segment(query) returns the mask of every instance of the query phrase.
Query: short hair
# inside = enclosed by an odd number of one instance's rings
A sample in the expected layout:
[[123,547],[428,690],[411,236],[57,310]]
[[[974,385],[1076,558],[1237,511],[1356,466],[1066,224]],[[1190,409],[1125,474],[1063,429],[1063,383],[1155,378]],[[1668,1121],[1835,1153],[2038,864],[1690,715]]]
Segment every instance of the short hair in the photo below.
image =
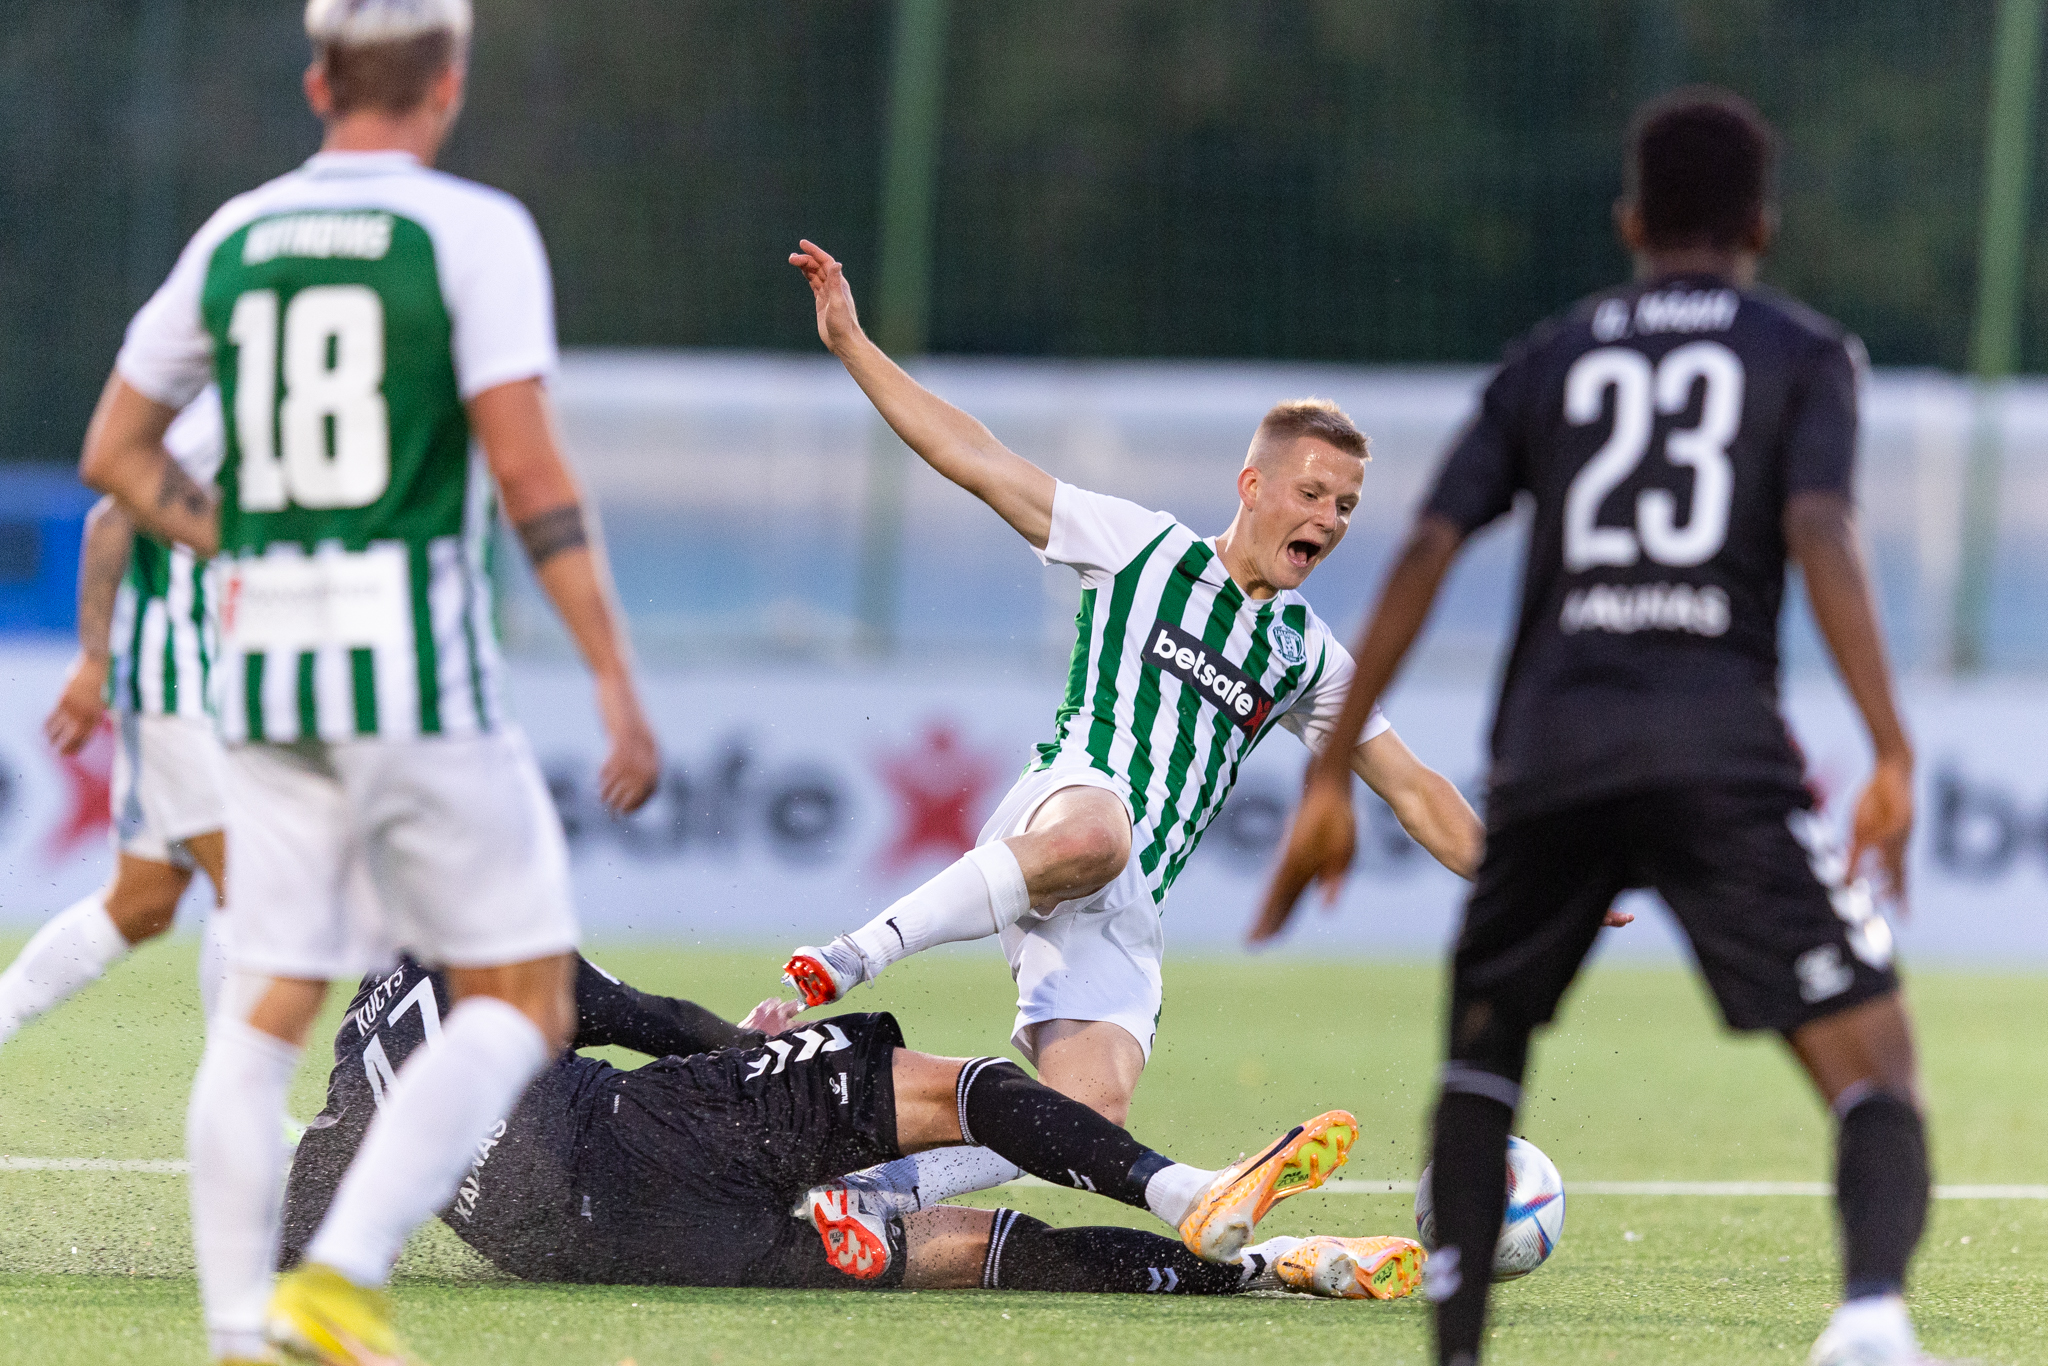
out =
[[1333,401],[1315,396],[1280,402],[1273,406],[1261,420],[1254,438],[1267,437],[1282,440],[1311,437],[1364,460],[1370,460],[1369,440],[1348,415]]
[[1640,212],[1646,239],[1651,246],[1739,248],[1769,200],[1777,145],[1772,128],[1751,103],[1727,90],[1706,86],[1692,86],[1673,91],[1643,106],[1634,116],[1626,178],[1628,196]]
[[305,27],[314,47],[315,59],[324,67],[336,116],[367,108],[401,116],[418,107],[436,81],[456,60],[474,25],[470,0],[309,0],[305,14]]

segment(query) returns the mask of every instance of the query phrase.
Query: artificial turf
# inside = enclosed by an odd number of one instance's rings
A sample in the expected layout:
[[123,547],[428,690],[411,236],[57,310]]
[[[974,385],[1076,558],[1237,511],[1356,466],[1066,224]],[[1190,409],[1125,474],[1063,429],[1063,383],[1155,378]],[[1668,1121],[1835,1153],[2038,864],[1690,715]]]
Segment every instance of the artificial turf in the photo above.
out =
[[[1180,1363],[1268,1353],[1291,1363],[1425,1361],[1426,1307],[1268,1297],[1221,1300],[976,1293],[810,1293],[534,1286],[498,1279],[437,1226],[409,1250],[396,1289],[403,1330],[420,1356],[441,1366],[965,1360],[992,1363]],[[1364,1131],[1345,1176],[1405,1180],[1416,1175],[1437,1050],[1438,969],[1428,966],[1186,957],[1168,965],[1167,1015],[1131,1121],[1140,1138],[1186,1160],[1217,1165],[1304,1115],[1340,1104],[1358,1114]],[[1835,1263],[1828,1202],[1810,1197],[1617,1196],[1573,1193],[1561,1250],[1538,1274],[1497,1292],[1492,1362],[1798,1363],[1833,1302]],[[1728,1039],[1683,970],[1596,967],[1539,1049],[1522,1128],[1574,1181],[1820,1181],[1828,1177],[1829,1123],[1773,1041]],[[0,1170],[0,1360],[46,1363],[203,1362],[181,1179],[169,1174]],[[0,1050],[0,1155],[161,1160],[180,1156],[183,1104],[200,1041],[189,945],[171,942],[137,955],[97,987]],[[1940,1182],[2048,1183],[2048,992],[2039,976],[1925,972],[1912,977]],[[1915,1271],[1915,1313],[1932,1352],[1986,1362],[2048,1361],[2048,1200],[1941,1200]],[[999,955],[983,946],[906,962],[849,1005],[896,1010],[912,1046],[954,1055],[992,1052],[1008,1031],[1008,982]],[[639,986],[687,995],[735,1015],[773,987],[775,954],[762,950],[614,948],[592,956]],[[1277,1209],[1268,1231],[1388,1232],[1410,1228],[1405,1195],[1307,1194]],[[994,1200],[1058,1222],[1149,1223],[1140,1212],[1063,1189],[1013,1188]],[[302,1119],[318,1107],[327,1061],[313,1051],[294,1100]]]

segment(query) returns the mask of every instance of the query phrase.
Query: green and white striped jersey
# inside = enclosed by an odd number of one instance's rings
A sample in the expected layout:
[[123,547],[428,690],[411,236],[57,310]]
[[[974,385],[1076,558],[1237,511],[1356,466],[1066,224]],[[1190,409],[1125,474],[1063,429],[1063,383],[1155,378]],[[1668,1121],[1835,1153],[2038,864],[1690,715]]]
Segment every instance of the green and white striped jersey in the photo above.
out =
[[[109,641],[108,704],[118,711],[203,719],[211,714],[208,679],[217,648],[209,614],[208,565],[185,550],[139,533],[133,536],[129,563],[116,597]],[[212,481],[221,460],[223,436],[218,392],[211,385],[174,420],[163,442],[188,475],[201,484]]]
[[[1029,771],[1067,766],[1088,766],[1116,780],[1133,816],[1133,857],[1155,903],[1162,901],[1232,789],[1244,759],[1277,723],[1318,748],[1340,712],[1353,669],[1349,654],[1298,593],[1286,590],[1267,600],[1250,599],[1229,576],[1212,544],[1167,514],[1061,483],[1056,487],[1051,530],[1042,560],[1074,566],[1083,579],[1077,638],[1054,739],[1040,746]],[[1390,728],[1375,708],[1360,742]]]
[[230,742],[481,733],[503,718],[487,559],[496,492],[470,433],[464,404],[487,388],[552,372],[556,359],[550,278],[543,246],[527,212],[510,196],[425,168],[404,152],[320,153],[300,168],[224,205],[189,243],[168,280],[132,322],[116,368],[140,392],[178,407],[217,377],[227,418],[225,455],[217,480],[222,494],[218,657],[213,670],[222,736]]

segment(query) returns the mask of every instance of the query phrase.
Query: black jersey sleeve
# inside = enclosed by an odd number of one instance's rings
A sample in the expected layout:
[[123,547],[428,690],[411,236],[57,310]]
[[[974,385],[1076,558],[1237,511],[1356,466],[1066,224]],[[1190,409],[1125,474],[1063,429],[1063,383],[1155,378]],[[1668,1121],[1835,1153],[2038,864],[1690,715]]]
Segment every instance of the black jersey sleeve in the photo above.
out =
[[1787,493],[1824,492],[1852,493],[1858,420],[1858,386],[1862,362],[1862,347],[1854,337],[1825,341],[1809,365],[1793,398],[1786,426],[1784,457]]
[[1526,369],[1520,345],[1512,350],[1486,386],[1479,408],[1450,449],[1443,462],[1436,483],[1422,510],[1443,518],[1468,535],[1507,513],[1521,484],[1522,398]]
[[654,1057],[681,1056],[761,1043],[762,1035],[743,1029],[686,1000],[653,995],[636,989],[578,957],[575,987],[578,1021],[574,1047],[620,1046]]

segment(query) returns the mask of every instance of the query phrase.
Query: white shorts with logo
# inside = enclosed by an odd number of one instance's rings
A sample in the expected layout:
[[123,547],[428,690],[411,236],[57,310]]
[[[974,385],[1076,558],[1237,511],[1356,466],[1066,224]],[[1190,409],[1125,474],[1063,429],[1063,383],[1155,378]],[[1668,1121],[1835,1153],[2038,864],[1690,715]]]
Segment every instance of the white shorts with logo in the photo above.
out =
[[[1162,1004],[1163,928],[1158,910],[1134,856],[1115,880],[1088,898],[1058,904],[1050,913],[1033,914],[1002,932],[1001,940],[1020,993],[1011,1042],[1035,1064],[1035,1025],[1053,1019],[1102,1020],[1119,1025],[1139,1043],[1148,1060]],[[1071,765],[1026,773],[1012,788],[979,833],[978,846],[1022,834],[1039,807],[1057,792],[1074,787],[1098,787],[1129,803],[1113,779],[1093,768]]]
[[522,734],[508,730],[486,735],[230,746],[225,752],[229,848],[227,901],[236,918],[235,966],[254,973],[317,979],[351,978],[387,964],[402,949],[435,966],[495,967],[571,951],[579,939],[569,882],[567,845],[542,777]]
[[115,713],[116,739],[111,776],[110,800],[113,845],[120,854],[190,870],[195,866],[184,841],[225,828],[222,788],[222,750],[209,720],[123,711]]

